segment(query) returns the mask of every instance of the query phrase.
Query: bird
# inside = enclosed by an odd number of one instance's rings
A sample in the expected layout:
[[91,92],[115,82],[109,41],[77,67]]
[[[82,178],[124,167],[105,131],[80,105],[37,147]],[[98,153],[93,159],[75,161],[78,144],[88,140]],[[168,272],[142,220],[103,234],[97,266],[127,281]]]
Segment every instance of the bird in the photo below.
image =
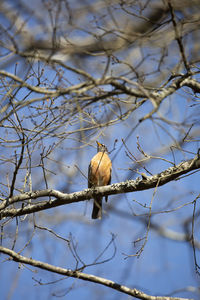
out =
[[[109,185],[111,182],[112,163],[108,155],[108,151],[106,146],[97,141],[96,140],[97,146],[97,154],[91,159],[88,170],[88,188],[103,186]],[[92,219],[101,219],[102,217],[102,196],[98,196],[94,198],[94,201],[92,215]],[[105,199],[107,203],[108,197],[109,196],[105,196]]]

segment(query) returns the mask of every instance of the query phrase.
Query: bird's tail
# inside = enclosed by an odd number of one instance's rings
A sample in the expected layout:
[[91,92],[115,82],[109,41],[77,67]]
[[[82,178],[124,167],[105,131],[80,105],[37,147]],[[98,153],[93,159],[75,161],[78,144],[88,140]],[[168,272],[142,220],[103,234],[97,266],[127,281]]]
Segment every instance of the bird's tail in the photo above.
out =
[[101,219],[102,217],[102,197],[98,197],[100,198],[95,198],[94,201],[92,215],[92,219]]

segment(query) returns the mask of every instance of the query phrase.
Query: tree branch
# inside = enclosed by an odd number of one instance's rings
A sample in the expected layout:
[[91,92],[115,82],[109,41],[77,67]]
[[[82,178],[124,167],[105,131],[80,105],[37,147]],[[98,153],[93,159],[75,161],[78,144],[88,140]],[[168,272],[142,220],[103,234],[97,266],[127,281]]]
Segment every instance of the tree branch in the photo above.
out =
[[149,295],[142,292],[134,288],[134,289],[128,287],[123,285],[121,285],[113,281],[97,276],[80,272],[51,265],[47,263],[30,258],[20,255],[14,251],[4,247],[0,246],[0,252],[5,254],[11,257],[14,261],[30,265],[47,271],[74,278],[76,278],[87,281],[96,283],[102,285],[103,285],[118,291],[132,296],[139,299],[148,300],[191,300],[189,299],[176,297],[154,296]]
[[[149,189],[154,188],[157,186],[161,186],[180,177],[180,176],[189,172],[200,168],[200,158],[198,154],[195,158],[187,161],[182,162],[179,164],[169,168],[164,171],[153,176],[142,178],[139,177],[134,180],[128,180],[125,182],[117,183],[110,185],[101,187],[86,189],[82,191],[66,194],[56,190],[49,189],[24,193],[17,195],[3,201],[0,207],[0,220],[4,217],[11,217],[23,215],[63,205],[82,201],[91,199],[97,196],[102,196],[118,194],[140,191]],[[16,209],[14,208],[6,209],[9,205],[31,199],[35,199],[43,197],[50,197],[50,196],[56,199],[43,201],[39,203],[33,204],[29,204],[24,207]]]

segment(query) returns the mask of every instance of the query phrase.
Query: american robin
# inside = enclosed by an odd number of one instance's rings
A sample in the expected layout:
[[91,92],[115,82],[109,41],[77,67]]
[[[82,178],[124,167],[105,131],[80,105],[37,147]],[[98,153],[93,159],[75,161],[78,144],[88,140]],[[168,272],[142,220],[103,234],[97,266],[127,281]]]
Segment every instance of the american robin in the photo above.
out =
[[[92,159],[90,162],[88,172],[88,188],[109,185],[111,181],[111,177],[112,165],[111,161],[108,155],[108,151],[105,145],[100,143],[97,140],[97,153]],[[99,196],[94,198],[94,201],[92,215],[92,219],[97,219],[97,218],[101,219],[102,215],[102,198],[104,197]],[[107,201],[108,197],[109,196],[105,196],[105,200]]]

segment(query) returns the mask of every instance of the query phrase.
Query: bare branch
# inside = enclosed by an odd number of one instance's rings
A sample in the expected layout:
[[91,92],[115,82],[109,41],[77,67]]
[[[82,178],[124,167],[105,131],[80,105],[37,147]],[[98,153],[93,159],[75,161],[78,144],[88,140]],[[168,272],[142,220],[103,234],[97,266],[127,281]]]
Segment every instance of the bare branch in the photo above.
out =
[[71,277],[87,281],[92,282],[109,287],[118,291],[134,297],[138,299],[147,300],[190,300],[192,299],[175,297],[156,296],[152,296],[144,293],[134,288],[134,289],[125,286],[117,283],[113,281],[100,277],[89,274],[83,273],[78,271],[74,271],[69,269],[66,269],[48,264],[41,261],[36,260],[20,255],[14,251],[4,247],[0,246],[0,252],[5,254],[11,257],[14,261],[26,264],[45,270],[62,275]]
[[[100,195],[102,196],[119,194],[140,191],[150,189],[159,186],[161,186],[167,183],[180,177],[181,175],[189,173],[189,172],[200,168],[200,160],[199,156],[194,157],[196,158],[180,163],[179,165],[171,167],[160,173],[153,176],[142,178],[142,179],[138,177],[136,180],[129,180],[125,182],[117,183],[107,186],[88,189],[79,192],[75,192],[70,194],[65,194],[59,191],[54,190],[50,189],[20,194],[9,199],[4,201],[0,206],[1,213],[0,214],[1,218],[12,216],[17,216],[31,213],[59,206],[91,199],[95,197]],[[19,209],[4,209],[14,203],[24,201],[30,199],[35,199],[43,197],[50,197],[50,196],[54,197],[54,200],[40,202],[40,203],[28,205]]]

